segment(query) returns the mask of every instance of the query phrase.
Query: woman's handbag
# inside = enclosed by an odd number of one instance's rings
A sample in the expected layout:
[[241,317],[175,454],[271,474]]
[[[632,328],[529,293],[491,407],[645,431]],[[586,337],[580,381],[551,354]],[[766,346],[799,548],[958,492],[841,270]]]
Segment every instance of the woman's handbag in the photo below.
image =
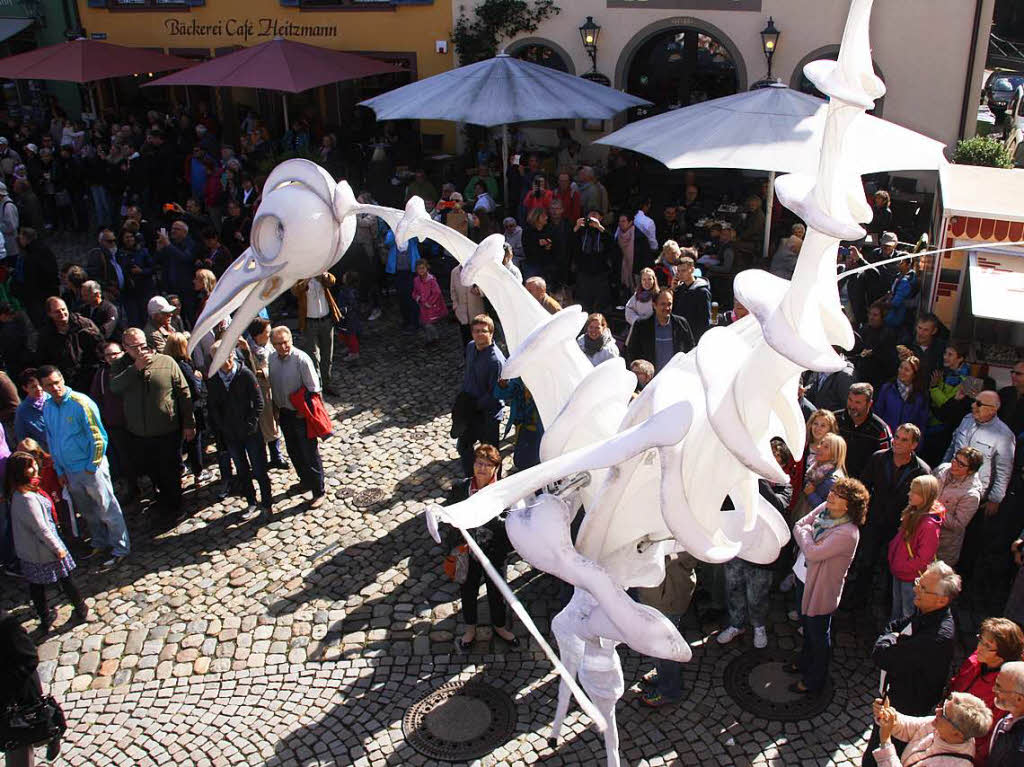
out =
[[452,553],[445,557],[443,567],[446,574],[453,582],[461,584],[465,583],[468,575],[469,557],[469,548],[467,544],[462,544],[457,546],[453,549]]
[[66,729],[66,719],[60,706],[52,696],[47,696],[28,703],[9,703],[0,714],[0,745],[3,751],[10,751],[29,746],[33,747],[46,744],[62,737]]

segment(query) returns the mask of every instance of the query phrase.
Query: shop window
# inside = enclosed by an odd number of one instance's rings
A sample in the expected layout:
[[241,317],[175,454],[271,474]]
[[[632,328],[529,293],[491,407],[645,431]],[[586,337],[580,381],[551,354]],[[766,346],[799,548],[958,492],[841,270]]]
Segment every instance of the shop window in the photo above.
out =
[[627,71],[626,80],[626,91],[651,101],[655,106],[630,109],[629,118],[634,120],[697,103],[734,94],[740,89],[737,67],[727,46],[721,41],[701,30],[684,27],[673,27],[654,35],[640,46],[633,55]]
[[287,7],[297,7],[301,9],[337,9],[370,10],[375,8],[383,10],[390,9],[396,6],[409,5],[432,5],[435,0],[280,0],[281,5]]
[[510,54],[515,58],[548,67],[561,72],[570,73],[569,66],[561,54],[552,48],[541,43],[530,43],[516,49]]
[[180,10],[187,10],[192,7],[200,7],[206,4],[206,0],[88,0],[87,5],[91,8],[106,8],[112,10],[157,10],[161,11]]

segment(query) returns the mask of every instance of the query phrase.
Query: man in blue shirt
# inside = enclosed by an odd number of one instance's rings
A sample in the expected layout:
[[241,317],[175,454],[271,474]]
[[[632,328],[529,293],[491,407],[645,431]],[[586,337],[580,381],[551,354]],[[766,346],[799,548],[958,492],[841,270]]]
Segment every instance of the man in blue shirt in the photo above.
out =
[[90,398],[67,387],[60,371],[55,366],[45,365],[38,369],[39,382],[50,397],[42,408],[49,448],[59,480],[68,489],[75,507],[85,518],[89,527],[94,557],[110,549],[110,556],[102,563],[106,567],[116,566],[130,551],[130,542],[123,515],[113,490],[106,456],[107,434],[101,422],[98,407]]
[[505,357],[493,342],[494,322],[487,314],[481,314],[474,317],[471,324],[472,340],[466,347],[466,365],[461,391],[472,399],[475,409],[466,420],[465,429],[458,438],[457,445],[464,477],[473,476],[474,451],[477,441],[498,447],[500,418],[502,403],[493,396],[494,387],[500,377]]

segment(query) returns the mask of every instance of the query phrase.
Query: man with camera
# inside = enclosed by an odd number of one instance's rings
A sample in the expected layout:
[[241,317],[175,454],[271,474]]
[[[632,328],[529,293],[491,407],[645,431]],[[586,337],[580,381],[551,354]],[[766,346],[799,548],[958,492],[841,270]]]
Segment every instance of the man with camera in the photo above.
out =
[[577,238],[578,247],[575,262],[576,279],[575,292],[576,299],[585,311],[592,312],[605,308],[610,303],[610,291],[609,280],[611,269],[611,252],[615,242],[606,231],[601,220],[602,212],[595,208],[588,211],[586,217],[577,219],[573,231]]

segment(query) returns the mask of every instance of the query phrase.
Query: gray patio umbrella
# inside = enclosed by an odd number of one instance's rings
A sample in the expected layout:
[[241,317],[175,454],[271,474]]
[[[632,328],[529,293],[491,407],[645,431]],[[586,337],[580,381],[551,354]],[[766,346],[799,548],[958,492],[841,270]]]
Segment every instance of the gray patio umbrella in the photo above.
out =
[[[647,101],[589,80],[515,58],[503,53],[493,58],[461,67],[415,82],[360,103],[375,111],[378,120],[415,119],[431,119],[471,123],[488,127],[502,126],[503,174],[507,168],[507,125],[533,121],[567,119],[608,119],[631,107],[649,105]],[[505,177],[505,195],[507,203],[507,177]]]
[[[594,142],[624,148],[658,159],[670,169],[693,168],[727,168],[768,171],[770,180],[763,256],[768,257],[775,173],[801,173],[812,176],[817,172],[828,107],[824,100],[778,85],[762,88],[688,106],[632,123]],[[942,143],[903,127],[860,112],[855,118],[844,149],[860,174],[898,170],[936,170],[945,163]]]

